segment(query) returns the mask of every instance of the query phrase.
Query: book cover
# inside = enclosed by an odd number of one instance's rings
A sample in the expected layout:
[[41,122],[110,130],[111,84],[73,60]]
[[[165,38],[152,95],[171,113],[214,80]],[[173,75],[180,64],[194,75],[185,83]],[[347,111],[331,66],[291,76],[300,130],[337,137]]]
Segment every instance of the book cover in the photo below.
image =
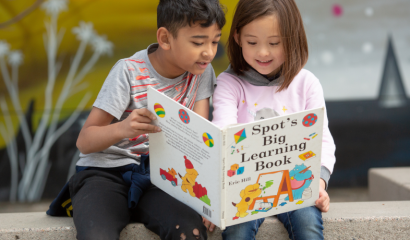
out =
[[151,180],[153,184],[190,207],[222,229],[228,226],[313,205],[318,198],[321,163],[321,154],[324,108],[319,108],[244,124],[236,124],[222,129],[154,89],[148,88],[148,110],[158,115],[154,123],[162,129],[161,133],[150,134],[150,158]]

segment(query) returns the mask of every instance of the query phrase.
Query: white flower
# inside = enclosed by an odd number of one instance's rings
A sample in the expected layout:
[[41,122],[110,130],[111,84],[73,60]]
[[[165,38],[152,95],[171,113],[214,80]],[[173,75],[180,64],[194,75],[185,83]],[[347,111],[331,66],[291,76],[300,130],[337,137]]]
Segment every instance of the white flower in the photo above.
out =
[[5,41],[1,40],[0,43],[0,57],[2,57],[8,54],[10,47],[10,45]]
[[50,15],[54,14],[58,14],[62,11],[67,9],[67,0],[48,0],[42,4],[42,8],[46,10],[46,12]]
[[106,40],[106,36],[101,36],[95,35],[95,36],[92,41],[92,45],[94,49],[95,52],[102,54],[106,54],[111,55],[112,51],[113,45],[110,41]]
[[9,57],[8,55],[9,63],[9,64],[13,66],[17,66],[21,65],[21,64],[23,60],[23,55],[21,51],[17,50],[15,51],[10,52]]
[[77,35],[77,39],[81,41],[86,41],[91,39],[95,34],[93,27],[93,23],[90,22],[88,23],[81,21],[79,23],[79,27],[74,27],[72,30],[73,33]]

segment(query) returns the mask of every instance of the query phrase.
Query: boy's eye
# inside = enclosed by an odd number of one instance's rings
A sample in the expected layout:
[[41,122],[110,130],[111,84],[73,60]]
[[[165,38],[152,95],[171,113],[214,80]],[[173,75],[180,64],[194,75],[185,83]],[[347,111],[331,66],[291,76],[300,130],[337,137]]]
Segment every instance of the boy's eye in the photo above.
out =
[[194,45],[199,46],[203,45],[203,43],[192,42]]
[[276,42],[278,43],[270,43],[270,45],[274,46],[279,44],[281,42]]
[[256,42],[248,42],[249,45],[256,45]]

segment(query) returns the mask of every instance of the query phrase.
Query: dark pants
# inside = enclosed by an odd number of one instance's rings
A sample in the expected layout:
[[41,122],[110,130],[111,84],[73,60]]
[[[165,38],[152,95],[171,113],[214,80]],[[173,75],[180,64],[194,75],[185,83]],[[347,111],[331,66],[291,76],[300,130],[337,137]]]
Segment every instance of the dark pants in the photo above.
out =
[[[94,169],[90,170],[85,170],[77,173],[70,179],[69,184],[70,195],[72,200],[74,224],[76,225],[78,239],[119,239],[120,232],[130,221],[134,221],[142,223],[150,230],[156,233],[163,239],[206,239],[207,236],[206,229],[202,222],[202,217],[189,207],[170,196],[166,193],[152,185],[148,189],[144,191],[135,208],[131,209],[128,208],[128,199],[129,185],[125,183],[122,176],[118,171],[107,169]],[[199,230],[199,235],[194,235],[194,229]]]

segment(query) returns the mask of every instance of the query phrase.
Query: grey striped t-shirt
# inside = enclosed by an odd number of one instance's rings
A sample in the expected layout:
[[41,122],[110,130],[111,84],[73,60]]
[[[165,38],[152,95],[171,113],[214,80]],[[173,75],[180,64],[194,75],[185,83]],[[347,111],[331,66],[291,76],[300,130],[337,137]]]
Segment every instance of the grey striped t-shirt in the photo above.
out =
[[[213,93],[216,82],[215,72],[210,64],[202,75],[194,75],[188,72],[176,78],[171,79],[160,76],[153,67],[148,57],[148,53],[154,52],[158,48],[158,44],[152,44],[145,50],[139,51],[129,58],[119,60],[111,70],[102,87],[93,106],[103,110],[114,116],[113,123],[126,119],[133,109],[147,108],[147,87],[150,86],[162,92],[174,100],[191,109],[194,107],[195,102],[210,97]],[[134,163],[139,164],[141,154],[149,154],[149,149],[148,134],[143,134],[131,139],[124,139],[108,148],[100,152],[88,154],[80,154],[80,159],[77,163],[77,166],[84,166],[110,168],[122,166]]]

